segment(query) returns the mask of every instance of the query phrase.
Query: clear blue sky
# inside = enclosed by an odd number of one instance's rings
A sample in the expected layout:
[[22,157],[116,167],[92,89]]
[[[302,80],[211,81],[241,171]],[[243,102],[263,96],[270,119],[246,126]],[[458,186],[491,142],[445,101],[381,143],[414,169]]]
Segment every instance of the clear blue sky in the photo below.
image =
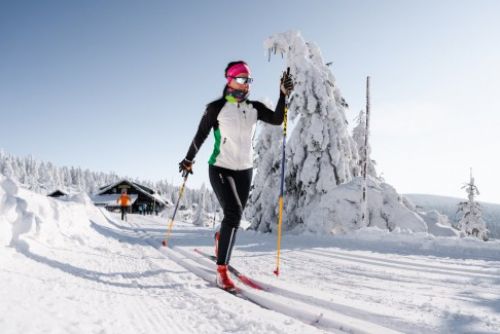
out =
[[[224,84],[223,69],[230,60],[244,59],[251,65],[255,79],[251,98],[277,98],[279,75],[284,62],[276,56],[269,63],[262,43],[269,35],[291,29],[299,30],[306,40],[314,42],[321,48],[325,61],[333,61],[333,73],[351,108],[346,117],[352,122],[364,104],[365,76],[372,76],[372,156],[378,163],[378,170],[399,192],[427,193],[465,197],[460,185],[468,179],[469,167],[473,167],[482,200],[500,203],[500,160],[497,146],[500,141],[500,104],[497,91],[500,87],[500,23],[500,1],[268,1],[4,1],[0,2],[0,148],[15,155],[28,155],[60,165],[69,165],[153,180],[165,178],[178,184],[177,164],[183,157],[193,136],[206,103],[219,96]],[[197,187],[208,180],[206,163],[213,143],[209,138],[199,154],[190,186]]]

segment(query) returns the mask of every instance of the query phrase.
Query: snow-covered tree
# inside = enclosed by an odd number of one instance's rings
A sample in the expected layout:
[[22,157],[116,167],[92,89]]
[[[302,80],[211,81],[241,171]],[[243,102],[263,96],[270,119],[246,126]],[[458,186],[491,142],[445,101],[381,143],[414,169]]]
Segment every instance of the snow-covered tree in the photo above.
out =
[[359,167],[361,169],[366,158],[367,160],[367,176],[377,177],[375,166],[375,161],[370,158],[371,152],[371,146],[368,144],[366,157],[365,154],[365,149],[364,149],[366,133],[366,114],[364,110],[361,110],[357,118],[357,125],[353,129],[352,137],[356,144],[358,151],[358,160],[357,164]]
[[263,232],[269,232],[271,229],[271,223],[276,222],[277,218],[276,206],[278,195],[277,191],[281,185],[279,183],[280,179],[276,176],[280,168],[280,160],[276,159],[281,155],[281,146],[277,144],[282,140],[282,130],[278,127],[266,124],[263,124],[255,146],[255,159],[254,164],[257,168],[253,186],[248,202],[248,206],[244,214],[251,223],[251,228],[259,230]]
[[[306,43],[299,32],[291,31],[274,35],[265,41],[265,45],[268,49],[286,55],[286,63],[295,79],[295,89],[291,98],[288,116],[295,125],[286,148],[286,163],[285,182],[286,188],[284,229],[290,229],[307,222],[315,205],[327,192],[359,175],[357,146],[349,133],[345,113],[347,105],[336,83],[334,76],[324,61],[318,47],[312,43]],[[272,149],[267,150],[263,149],[260,153],[254,186],[257,191],[252,200],[253,212],[256,212],[257,219],[253,221],[253,228],[264,230],[272,229],[276,222],[277,203],[279,187],[266,182],[279,185],[280,175],[281,154]],[[268,195],[258,197],[264,188],[268,190]],[[265,146],[269,138],[259,141]],[[280,146],[274,138],[273,147]],[[270,136],[264,130],[261,135]],[[325,219],[331,218],[327,213]],[[275,201],[269,201],[273,196]]]
[[466,236],[471,236],[479,238],[485,241],[488,240],[488,230],[485,222],[482,218],[482,212],[481,205],[475,201],[475,196],[479,194],[479,190],[475,184],[471,169],[470,177],[470,181],[462,187],[467,193],[468,197],[468,201],[466,201],[459,203],[458,213],[462,213],[462,217],[458,224],[460,231]]
[[193,225],[198,226],[202,226],[204,225],[205,211],[204,207],[205,205],[205,194],[203,191],[201,194],[201,198],[197,205],[196,211],[193,218]]
[[7,160],[7,159],[3,161],[2,167],[0,171],[2,174],[10,178],[16,178],[16,176],[12,165],[9,160]]

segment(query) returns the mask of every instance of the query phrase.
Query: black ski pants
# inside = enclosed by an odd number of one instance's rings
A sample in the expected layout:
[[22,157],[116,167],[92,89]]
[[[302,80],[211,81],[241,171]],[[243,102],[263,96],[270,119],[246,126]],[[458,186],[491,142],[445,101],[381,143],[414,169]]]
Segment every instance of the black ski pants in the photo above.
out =
[[123,206],[121,206],[121,220],[125,220],[127,207]]
[[253,169],[241,170],[237,171],[210,165],[209,166],[209,177],[213,189],[223,210],[223,219],[221,223],[220,234],[218,246],[217,263],[218,265],[228,264],[231,256],[232,249],[234,245],[242,214],[249,196],[250,188],[252,179]]

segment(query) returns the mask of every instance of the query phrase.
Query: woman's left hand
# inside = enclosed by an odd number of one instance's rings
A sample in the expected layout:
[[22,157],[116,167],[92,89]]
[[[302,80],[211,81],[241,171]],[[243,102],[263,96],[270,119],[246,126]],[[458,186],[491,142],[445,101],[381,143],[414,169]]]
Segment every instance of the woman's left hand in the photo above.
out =
[[294,88],[293,76],[290,74],[284,71],[280,81],[280,88],[282,93],[288,96],[293,90]]

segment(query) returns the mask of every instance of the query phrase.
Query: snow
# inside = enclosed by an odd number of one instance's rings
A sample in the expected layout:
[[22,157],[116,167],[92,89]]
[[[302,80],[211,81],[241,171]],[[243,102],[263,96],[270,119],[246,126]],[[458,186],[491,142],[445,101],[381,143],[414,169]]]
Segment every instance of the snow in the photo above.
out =
[[119,216],[96,208],[86,194],[75,195],[63,200],[46,197],[24,189],[10,179],[0,176],[0,333],[11,333],[331,333],[351,332],[356,333],[499,333],[500,326],[500,241],[483,242],[472,238],[432,236],[425,232],[417,233],[402,229],[395,233],[376,227],[361,228],[348,234],[331,235],[308,232],[283,235],[279,278],[274,276],[276,239],[274,234],[240,230],[233,255],[232,265],[269,288],[269,292],[242,287],[246,296],[265,305],[267,309],[213,287],[214,265],[192,251],[195,247],[212,254],[213,226],[194,226],[191,221],[176,221],[168,249],[160,247],[168,222],[164,217],[131,215],[128,222],[119,221]]
[[458,236],[459,234],[458,230],[452,229],[448,217],[441,214],[437,210],[432,210],[421,214],[421,215],[426,223],[430,234],[438,236]]
[[[435,210],[442,214],[446,215],[451,225],[457,225],[462,216],[457,212],[459,203],[465,200],[462,199],[451,197],[422,194],[405,194],[404,196],[416,205],[418,210],[429,211]],[[490,237],[498,239],[500,238],[500,205],[491,203],[479,202],[483,210],[482,214],[485,221],[490,232]]]

